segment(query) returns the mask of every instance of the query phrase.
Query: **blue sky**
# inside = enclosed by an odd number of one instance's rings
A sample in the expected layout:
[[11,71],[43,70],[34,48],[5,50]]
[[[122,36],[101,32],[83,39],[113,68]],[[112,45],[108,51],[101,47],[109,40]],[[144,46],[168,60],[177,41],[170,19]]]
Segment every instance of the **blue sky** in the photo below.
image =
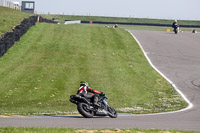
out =
[[[32,0],[35,1],[36,9],[37,13],[43,13],[48,14],[46,13],[54,14],[77,15],[103,16],[124,17],[147,18],[173,19],[194,20],[200,20],[200,0]],[[17,1],[21,3],[21,0],[9,0],[12,1]]]

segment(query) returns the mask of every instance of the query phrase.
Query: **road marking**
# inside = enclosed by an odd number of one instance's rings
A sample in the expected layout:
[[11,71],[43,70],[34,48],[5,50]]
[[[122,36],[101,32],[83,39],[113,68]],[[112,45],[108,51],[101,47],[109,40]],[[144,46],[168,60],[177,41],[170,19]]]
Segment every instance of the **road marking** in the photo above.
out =
[[193,105],[187,98],[176,86],[172,81],[168,78],[159,70],[157,70],[159,69],[155,67],[148,56],[147,57],[147,52],[145,52],[145,51],[140,43],[134,35],[128,30],[127,30],[132,36],[136,41],[141,49],[142,51],[149,63],[152,67],[153,68],[163,77],[169,82],[172,86],[182,97],[188,104],[189,105],[185,108],[177,111],[167,112],[160,113],[150,114],[143,114],[146,115],[155,115],[162,114],[175,113],[188,110],[192,108],[193,106]]
[[10,116],[0,115],[0,117],[8,117]]
[[0,115],[0,117],[24,117],[26,116],[18,115]]

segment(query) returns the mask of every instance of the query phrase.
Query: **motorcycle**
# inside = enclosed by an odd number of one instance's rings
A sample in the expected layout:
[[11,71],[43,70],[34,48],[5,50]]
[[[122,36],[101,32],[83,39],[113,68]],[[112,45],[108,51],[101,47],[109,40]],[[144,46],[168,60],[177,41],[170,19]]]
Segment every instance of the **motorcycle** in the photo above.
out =
[[91,118],[95,116],[108,116],[112,118],[117,118],[117,113],[115,109],[109,105],[108,104],[108,99],[105,94],[101,96],[100,96],[98,100],[98,104],[101,106],[98,107],[94,106],[92,102],[91,103],[91,99],[86,98],[79,95],[71,95],[70,98],[70,102],[71,102],[77,105],[77,109],[80,114],[86,118]]
[[173,30],[175,33],[176,35],[178,33],[179,29],[178,25],[174,25],[174,30]]

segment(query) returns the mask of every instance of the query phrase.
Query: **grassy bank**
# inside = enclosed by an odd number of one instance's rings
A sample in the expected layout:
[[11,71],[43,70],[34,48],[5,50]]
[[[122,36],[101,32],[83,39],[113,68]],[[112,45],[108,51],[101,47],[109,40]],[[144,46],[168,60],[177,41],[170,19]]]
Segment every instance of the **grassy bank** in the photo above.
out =
[[129,33],[121,29],[117,29],[86,25],[60,25],[40,23],[30,29],[27,34],[22,37],[0,60],[0,114],[39,114],[43,113],[62,114],[76,111],[75,105],[69,102],[69,96],[76,93],[80,80],[87,80],[92,88],[105,92],[110,100],[110,104],[115,107],[118,111],[136,113],[151,113],[177,110],[186,106],[186,104],[182,99],[163,78],[154,71],[149,65],[136,42]]
[[135,129],[107,129],[95,130],[77,129],[72,129],[56,128],[0,128],[0,132],[5,133],[5,132],[8,133],[48,133],[46,132],[51,133],[117,133],[115,132],[122,133],[197,133],[199,132],[188,131],[172,130],[161,130],[153,129],[149,130]]
[[20,24],[21,21],[25,18],[30,16],[31,14],[24,13],[19,11],[15,10],[5,7],[0,6],[0,39],[2,34],[3,35],[6,32],[11,31],[13,27],[19,24]]

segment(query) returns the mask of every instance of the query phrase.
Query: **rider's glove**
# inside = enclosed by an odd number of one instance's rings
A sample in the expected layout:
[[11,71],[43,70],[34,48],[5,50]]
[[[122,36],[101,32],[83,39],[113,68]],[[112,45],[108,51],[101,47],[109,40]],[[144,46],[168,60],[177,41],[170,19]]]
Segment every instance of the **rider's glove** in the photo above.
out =
[[102,91],[100,94],[100,96],[104,96],[105,95]]

